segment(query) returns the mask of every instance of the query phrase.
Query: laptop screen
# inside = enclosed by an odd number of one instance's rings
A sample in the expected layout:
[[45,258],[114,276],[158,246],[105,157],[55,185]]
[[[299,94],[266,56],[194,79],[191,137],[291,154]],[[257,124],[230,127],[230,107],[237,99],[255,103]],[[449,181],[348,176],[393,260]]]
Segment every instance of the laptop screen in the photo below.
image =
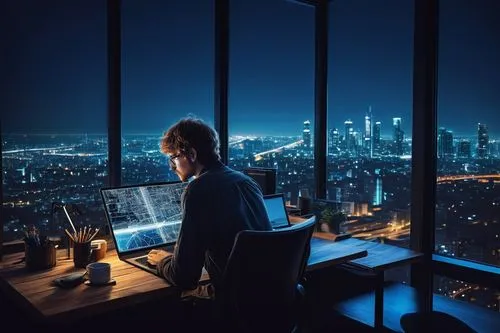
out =
[[264,201],[269,219],[273,228],[275,229],[284,227],[288,227],[290,225],[288,217],[286,210],[285,205],[283,194],[276,194],[272,195],[264,195]]
[[112,188],[105,188],[100,190],[103,201],[108,222],[115,242],[115,246],[119,254],[129,253],[138,250],[152,248],[164,245],[168,245],[176,242],[180,229],[182,217],[181,204],[181,196],[188,183],[176,181],[158,184],[135,185]]

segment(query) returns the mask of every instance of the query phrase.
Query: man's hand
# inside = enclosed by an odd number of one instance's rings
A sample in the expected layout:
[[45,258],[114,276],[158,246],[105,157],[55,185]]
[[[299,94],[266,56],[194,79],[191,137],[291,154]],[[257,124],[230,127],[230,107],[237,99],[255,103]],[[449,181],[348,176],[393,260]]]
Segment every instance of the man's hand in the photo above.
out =
[[171,253],[166,251],[162,250],[153,249],[148,253],[147,260],[150,265],[155,266],[157,265],[160,260],[166,257],[171,255]]

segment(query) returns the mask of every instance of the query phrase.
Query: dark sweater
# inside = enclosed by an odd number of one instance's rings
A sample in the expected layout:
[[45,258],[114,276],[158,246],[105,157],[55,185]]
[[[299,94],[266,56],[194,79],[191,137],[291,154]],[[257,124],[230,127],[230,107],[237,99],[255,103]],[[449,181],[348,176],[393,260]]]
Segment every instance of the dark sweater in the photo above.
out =
[[271,230],[272,226],[268,218],[261,191],[259,187],[250,177],[229,168],[218,162],[191,182],[187,187],[182,197],[182,205],[183,213],[181,230],[173,256],[165,258],[159,262],[157,267],[159,272],[168,282],[185,290],[197,288],[203,265],[209,274],[211,282],[216,292],[221,287],[221,279],[237,233],[242,230]]

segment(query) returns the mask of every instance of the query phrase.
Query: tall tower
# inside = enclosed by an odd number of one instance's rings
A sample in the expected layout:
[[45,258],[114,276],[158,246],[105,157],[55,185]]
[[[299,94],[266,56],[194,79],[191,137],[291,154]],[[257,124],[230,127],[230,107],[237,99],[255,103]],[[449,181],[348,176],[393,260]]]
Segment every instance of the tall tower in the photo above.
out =
[[447,130],[444,134],[443,141],[443,146],[444,156],[447,158],[453,158],[454,156],[453,136],[453,135],[452,131]]
[[486,158],[487,156],[487,152],[489,140],[487,125],[485,124],[478,123],[478,136],[477,157],[480,158]]
[[303,139],[304,147],[309,150],[311,147],[311,139],[310,126],[310,122],[309,120],[305,120],[303,124],[303,131],[302,135]]
[[378,121],[374,123],[373,130],[372,138],[373,154],[375,155],[379,155],[381,152],[381,143],[380,139],[381,127],[381,123],[382,122]]
[[363,149],[365,153],[366,154],[371,157],[372,155],[372,121],[371,106],[370,106],[366,115],[365,116],[365,120],[363,138]]
[[468,140],[463,139],[458,143],[457,156],[458,158],[469,159],[471,158],[471,142]]
[[344,122],[345,130],[345,147],[347,152],[350,152],[354,150],[354,146],[353,129],[353,123],[351,120],[347,120]]
[[328,150],[328,155],[337,155],[340,147],[340,134],[338,130],[339,129],[334,128],[329,130]]
[[399,117],[394,117],[393,120],[393,154],[399,156],[403,155],[403,147],[404,133],[402,129],[401,128],[401,118]]
[[445,128],[441,127],[438,132],[438,157],[441,158],[446,158],[453,157],[454,153],[453,142],[453,133]]

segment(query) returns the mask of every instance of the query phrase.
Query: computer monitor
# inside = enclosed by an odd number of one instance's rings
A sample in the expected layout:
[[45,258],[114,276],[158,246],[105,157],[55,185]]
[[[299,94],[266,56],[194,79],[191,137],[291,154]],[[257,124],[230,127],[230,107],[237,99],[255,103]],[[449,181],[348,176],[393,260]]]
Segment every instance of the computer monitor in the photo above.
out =
[[117,251],[119,255],[143,249],[147,249],[176,243],[182,222],[181,197],[188,184],[187,182],[174,181],[154,184],[141,184],[116,187],[102,188],[100,191],[104,205],[106,215],[114,240]]
[[243,169],[243,173],[254,179],[261,188],[263,195],[276,194],[276,189],[277,169],[273,168],[250,167]]

